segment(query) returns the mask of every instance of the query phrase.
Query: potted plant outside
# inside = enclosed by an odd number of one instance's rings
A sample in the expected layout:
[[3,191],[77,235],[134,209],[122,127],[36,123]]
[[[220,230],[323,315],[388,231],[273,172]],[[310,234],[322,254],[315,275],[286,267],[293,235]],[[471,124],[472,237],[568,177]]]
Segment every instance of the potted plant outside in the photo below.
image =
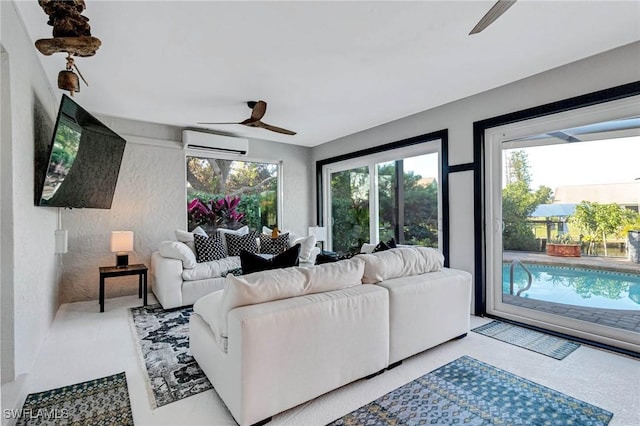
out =
[[559,235],[546,245],[546,254],[550,256],[569,257],[581,257],[581,252],[580,245],[574,242],[568,234]]

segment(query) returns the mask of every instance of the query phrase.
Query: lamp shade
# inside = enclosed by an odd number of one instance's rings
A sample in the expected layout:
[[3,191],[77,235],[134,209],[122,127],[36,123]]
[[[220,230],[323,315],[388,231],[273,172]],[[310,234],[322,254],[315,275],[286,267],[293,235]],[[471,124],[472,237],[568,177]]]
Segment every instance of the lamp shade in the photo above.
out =
[[133,243],[134,235],[133,231],[112,231],[111,238],[111,252],[129,252],[133,251]]
[[326,227],[309,227],[308,230],[308,235],[310,236],[314,236],[317,242],[322,242],[327,240],[327,231]]

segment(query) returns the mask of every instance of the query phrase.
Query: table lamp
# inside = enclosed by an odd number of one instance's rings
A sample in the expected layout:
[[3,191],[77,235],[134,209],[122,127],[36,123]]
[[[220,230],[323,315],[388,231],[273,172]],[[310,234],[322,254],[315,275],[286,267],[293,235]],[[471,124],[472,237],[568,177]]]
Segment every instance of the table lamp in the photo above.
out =
[[133,231],[112,231],[111,238],[111,252],[116,253],[116,268],[126,268],[128,265],[128,254],[126,253],[133,251],[133,243],[134,235]]

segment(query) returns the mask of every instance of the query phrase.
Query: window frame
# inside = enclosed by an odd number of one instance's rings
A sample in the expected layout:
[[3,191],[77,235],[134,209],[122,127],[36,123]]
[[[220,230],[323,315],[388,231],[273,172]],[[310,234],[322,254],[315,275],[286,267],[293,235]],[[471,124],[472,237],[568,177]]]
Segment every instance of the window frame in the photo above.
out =
[[[438,250],[442,252],[445,258],[445,266],[449,267],[449,212],[448,175],[450,171],[448,164],[448,129],[438,131],[349,153],[316,161],[316,214],[318,226],[324,226],[327,216],[325,212],[329,208],[327,200],[328,177],[325,173],[326,166],[335,167],[334,171],[341,165],[346,166],[345,170],[352,168],[359,162],[375,161],[376,162],[393,161],[404,158],[435,152],[439,152],[439,207],[439,233],[438,237],[439,245]],[[377,191],[377,179],[371,179],[372,184]],[[439,143],[439,148],[434,149],[435,143]],[[377,234],[377,217],[375,231]],[[403,158],[397,157],[399,153]]]
[[[486,240],[491,237],[485,234],[485,223],[488,219],[486,215],[485,207],[487,200],[487,195],[484,190],[487,167],[484,160],[487,141],[486,130],[550,115],[566,112],[640,95],[640,81],[634,81],[628,83],[549,103],[473,122],[473,162],[468,164],[470,170],[473,170],[474,188],[474,273],[473,310],[475,315],[483,316],[487,314],[487,261]],[[596,341],[572,336],[574,340],[622,353],[633,353],[623,348]],[[546,332],[550,332],[546,326],[539,327],[526,325],[534,329],[538,328]],[[552,331],[551,333],[564,337],[569,336],[562,331],[558,332]],[[456,171],[454,166],[451,171]]]
[[184,150],[184,158],[183,162],[184,166],[185,200],[187,199],[187,157],[194,157],[215,159],[237,161],[243,162],[262,163],[277,165],[277,223],[279,228],[283,229],[282,225],[284,194],[283,174],[284,168],[284,164],[283,160],[273,160],[256,157],[247,156],[200,149],[189,148]]

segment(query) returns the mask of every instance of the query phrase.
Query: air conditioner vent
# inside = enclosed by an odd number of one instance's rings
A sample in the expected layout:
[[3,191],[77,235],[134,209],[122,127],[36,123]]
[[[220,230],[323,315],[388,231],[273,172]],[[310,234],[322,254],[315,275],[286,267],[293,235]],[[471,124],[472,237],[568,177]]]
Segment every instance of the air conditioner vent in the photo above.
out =
[[191,149],[213,151],[241,155],[246,155],[248,152],[248,140],[246,139],[233,137],[198,131],[190,130],[183,130],[182,134],[183,146],[184,149]]

